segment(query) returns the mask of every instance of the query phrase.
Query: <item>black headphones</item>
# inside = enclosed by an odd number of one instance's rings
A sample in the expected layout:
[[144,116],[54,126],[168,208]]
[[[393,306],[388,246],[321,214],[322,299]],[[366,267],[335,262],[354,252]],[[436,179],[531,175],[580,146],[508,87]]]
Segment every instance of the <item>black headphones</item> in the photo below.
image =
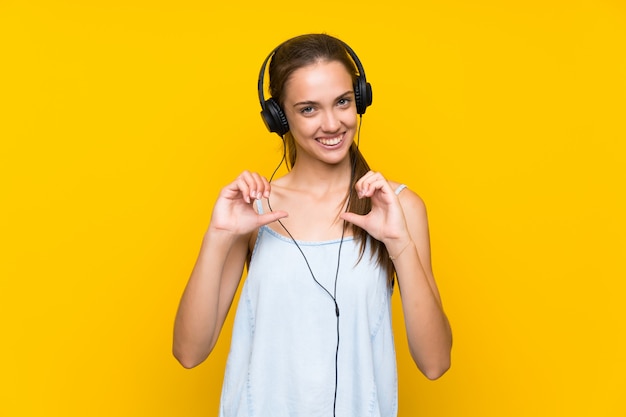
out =
[[[285,42],[283,42],[272,51],[263,62],[260,72],[258,82],[258,92],[261,109],[261,116],[266,126],[270,132],[275,132],[281,137],[289,131],[289,127],[286,116],[277,101],[272,98],[265,100],[263,91],[264,87],[264,75],[267,64],[271,58],[276,52]],[[370,83],[367,82],[364,70],[358,57],[352,49],[343,41],[336,39],[341,43],[356,65],[358,75],[354,85],[355,102],[358,115],[364,114],[367,107],[372,104],[372,89]]]

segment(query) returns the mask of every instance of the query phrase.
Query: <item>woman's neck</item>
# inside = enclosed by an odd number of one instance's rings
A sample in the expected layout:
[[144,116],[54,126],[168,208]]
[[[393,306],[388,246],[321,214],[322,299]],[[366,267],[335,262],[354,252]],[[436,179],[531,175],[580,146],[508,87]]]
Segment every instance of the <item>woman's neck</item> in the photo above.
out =
[[313,164],[297,161],[285,179],[288,183],[288,187],[307,190],[311,193],[318,195],[323,195],[326,193],[333,193],[340,190],[348,190],[351,181],[351,165],[348,157],[347,159],[339,164],[331,165],[321,163]]

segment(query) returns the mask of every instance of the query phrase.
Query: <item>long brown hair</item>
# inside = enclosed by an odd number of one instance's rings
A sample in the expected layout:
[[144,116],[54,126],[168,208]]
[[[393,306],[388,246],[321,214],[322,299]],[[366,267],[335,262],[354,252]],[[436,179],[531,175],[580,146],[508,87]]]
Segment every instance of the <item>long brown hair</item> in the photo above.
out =
[[[282,108],[284,101],[284,86],[293,72],[298,69],[320,61],[327,62],[337,61],[343,64],[355,83],[358,75],[357,69],[352,59],[341,41],[326,34],[310,34],[299,36],[287,41],[276,50],[269,66],[269,92]],[[348,201],[348,211],[363,215],[369,213],[371,209],[371,200],[367,198],[359,198],[354,186],[357,180],[371,169],[358,147],[353,141],[350,150],[350,157],[353,168],[351,184],[349,193],[346,197]],[[393,286],[395,270],[385,245],[372,237],[363,229],[351,223],[351,230],[354,237],[360,244],[360,260],[364,254],[367,242],[370,241],[371,255],[386,272],[388,285]],[[297,157],[295,141],[291,132],[287,132],[283,138],[286,143],[288,169],[295,165]]]

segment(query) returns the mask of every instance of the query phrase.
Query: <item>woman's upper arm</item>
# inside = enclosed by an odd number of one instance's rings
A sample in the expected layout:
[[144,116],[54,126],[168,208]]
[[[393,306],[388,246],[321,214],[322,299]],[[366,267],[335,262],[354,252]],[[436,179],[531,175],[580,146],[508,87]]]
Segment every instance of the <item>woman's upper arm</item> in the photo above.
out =
[[440,296],[435,282],[431,259],[430,235],[426,205],[420,196],[410,189],[406,188],[398,195],[404,213],[409,232],[418,252],[422,266],[432,289],[438,301],[440,302]]

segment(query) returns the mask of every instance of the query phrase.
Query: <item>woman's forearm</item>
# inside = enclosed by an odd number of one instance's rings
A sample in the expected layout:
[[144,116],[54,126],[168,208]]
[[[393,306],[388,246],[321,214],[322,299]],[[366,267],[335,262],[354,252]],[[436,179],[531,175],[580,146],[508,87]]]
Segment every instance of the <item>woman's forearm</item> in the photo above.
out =
[[184,367],[189,368],[196,366],[207,358],[215,344],[231,303],[243,270],[247,248],[246,238],[229,235],[231,234],[210,230],[205,234],[199,255],[181,299],[175,322],[174,331],[173,354]]

